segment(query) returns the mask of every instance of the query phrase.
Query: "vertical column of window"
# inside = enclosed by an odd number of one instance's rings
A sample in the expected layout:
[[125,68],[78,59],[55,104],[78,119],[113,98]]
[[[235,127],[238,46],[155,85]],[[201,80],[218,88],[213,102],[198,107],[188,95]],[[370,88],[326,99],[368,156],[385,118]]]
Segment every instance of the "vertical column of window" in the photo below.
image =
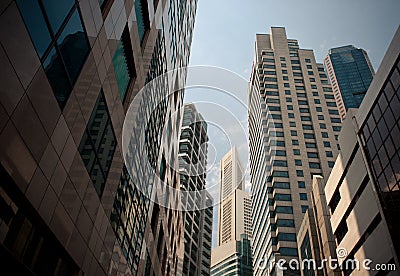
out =
[[144,43],[147,36],[147,34],[150,29],[150,25],[148,8],[148,4],[146,0],[137,0],[134,2],[136,15],[138,30],[140,42],[141,47]]
[[126,25],[123,31],[121,38],[117,44],[117,48],[113,56],[112,60],[119,90],[121,100],[124,101],[126,97],[127,91],[131,84],[135,80],[137,76],[133,54],[132,47],[128,25]]
[[79,75],[90,49],[89,44],[79,10],[77,1],[66,1],[34,0],[30,1],[18,0],[17,3],[20,11],[37,53],[41,61],[51,87],[61,109],[63,109],[69,97],[71,91]]

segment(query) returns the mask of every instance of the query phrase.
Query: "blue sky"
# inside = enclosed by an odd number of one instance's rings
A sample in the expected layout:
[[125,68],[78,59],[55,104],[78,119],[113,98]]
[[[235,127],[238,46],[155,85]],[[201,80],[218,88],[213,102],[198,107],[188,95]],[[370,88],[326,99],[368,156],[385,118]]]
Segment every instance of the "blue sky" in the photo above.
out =
[[[199,0],[190,59],[190,65],[211,65],[226,68],[240,75],[245,79],[249,79],[253,58],[255,33],[268,33],[271,26],[284,26],[289,38],[297,39],[301,48],[313,49],[316,56],[317,62],[322,62],[330,48],[350,44],[366,50],[376,71],[400,22],[400,0],[275,0]],[[221,140],[221,135],[217,130],[210,128],[209,133],[213,154],[217,159],[215,165],[210,170],[207,176],[207,186],[214,186],[213,193],[215,199],[219,180],[219,160],[229,149],[228,143]],[[198,89],[191,91],[186,91],[185,102],[194,102],[208,98],[215,102],[215,91],[205,91],[200,97]],[[212,119],[217,115],[212,110],[199,108],[205,120]],[[217,212],[214,212],[213,239],[213,248],[216,244],[217,238]],[[232,108],[232,112],[236,114],[238,118],[246,118],[245,112]]]

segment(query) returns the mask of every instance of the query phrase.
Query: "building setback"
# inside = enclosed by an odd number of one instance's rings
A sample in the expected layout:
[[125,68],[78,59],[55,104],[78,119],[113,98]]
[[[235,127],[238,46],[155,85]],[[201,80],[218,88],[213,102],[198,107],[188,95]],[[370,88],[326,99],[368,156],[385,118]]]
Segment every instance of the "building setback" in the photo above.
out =
[[[400,29],[398,29],[372,82],[358,110],[350,110],[346,119],[339,137],[339,142],[342,149],[337,159],[334,167],[325,187],[325,193],[330,212],[330,220],[335,238],[337,248],[347,252],[341,261],[345,262],[349,260],[356,259],[361,262],[366,259],[373,260],[369,267],[374,268],[376,264],[396,264],[396,271],[399,266],[400,247],[399,232],[400,199],[399,195],[400,185],[400,141]],[[361,268],[361,271],[349,269],[345,271],[347,275],[356,275],[370,272]],[[386,266],[388,275],[395,275],[399,273]]]
[[255,53],[249,89],[249,129],[250,159],[250,178],[252,185],[253,262],[255,275],[265,275],[268,271],[272,275],[279,273],[272,264],[282,258],[288,260],[298,257],[296,237],[309,203],[308,195],[311,190],[313,175],[328,176],[338,152],[337,135],[341,128],[341,121],[332,90],[322,64],[316,62],[313,51],[300,48],[297,40],[287,38],[284,27],[272,27],[270,34],[256,34]]
[[351,45],[329,49],[329,52],[324,61],[327,73],[333,89],[336,102],[342,119],[344,119],[347,111],[350,108],[358,108],[362,101],[374,75],[374,71],[368,56],[365,50],[357,48]]
[[[2,260],[2,272],[12,271],[16,275],[54,275],[138,275],[176,275],[182,273],[183,251],[181,243],[183,237],[181,213],[170,208],[174,199],[164,207],[154,203],[164,197],[162,191],[151,188],[159,182],[150,176],[156,174],[172,187],[179,187],[179,176],[177,171],[165,169],[166,160],[178,168],[178,148],[180,117],[171,116],[183,105],[183,90],[176,91],[173,97],[168,97],[169,91],[159,89],[145,95],[147,100],[142,102],[140,114],[133,114],[147,122],[146,144],[136,146],[128,158],[137,177],[132,180],[132,171],[125,166],[122,154],[122,128],[126,112],[133,98],[144,85],[165,72],[188,64],[197,0],[183,2],[175,1],[118,0],[82,1],[10,1],[3,1],[0,10],[1,41],[0,62],[2,69],[0,101],[0,171],[2,180],[0,186],[0,245]],[[163,79],[171,87],[180,87],[186,76],[181,71]],[[162,136],[166,121],[172,117],[168,135]],[[146,158],[150,160],[152,170],[143,172],[148,166],[142,163]],[[153,113],[151,103],[161,103]],[[137,187],[142,187],[151,198],[147,198]]]
[[185,253],[183,263],[183,275],[210,275],[212,232],[213,199],[207,191],[205,186],[207,159],[207,146],[208,140],[207,129],[207,125],[200,113],[197,112],[194,104],[185,104],[180,136],[179,153],[180,189],[182,193],[183,223],[184,239],[181,241],[184,242]]

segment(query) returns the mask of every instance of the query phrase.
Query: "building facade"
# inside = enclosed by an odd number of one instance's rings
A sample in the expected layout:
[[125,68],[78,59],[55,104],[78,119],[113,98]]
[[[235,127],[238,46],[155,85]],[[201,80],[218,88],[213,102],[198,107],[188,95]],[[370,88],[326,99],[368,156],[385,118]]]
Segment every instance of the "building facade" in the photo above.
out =
[[180,136],[179,151],[179,156],[180,188],[182,196],[182,202],[184,234],[184,243],[185,253],[183,263],[183,275],[210,275],[211,250],[212,238],[212,228],[213,200],[211,196],[207,191],[205,186],[207,159],[207,144],[208,140],[207,129],[207,125],[200,113],[197,112],[194,104],[185,104]]
[[[398,271],[393,271],[395,265],[397,270],[399,266],[400,243],[398,234],[400,229],[398,220],[399,216],[400,160],[399,156],[400,106],[400,29],[398,29],[378,70],[358,110],[350,110],[339,137],[339,141],[342,149],[337,159],[334,167],[325,187],[326,200],[330,210],[332,228],[335,238],[337,248],[345,249],[346,255],[341,259],[343,263],[356,259],[360,261],[367,259],[373,260],[369,267],[374,268],[376,264],[385,264],[387,269],[379,272],[388,275],[396,275]],[[344,271],[345,275],[358,275],[371,272],[364,269],[358,270],[351,267],[345,267]]]
[[250,240],[252,236],[251,231],[251,195],[244,190],[244,181],[243,168],[239,159],[237,151],[234,146],[220,161],[221,177],[220,196],[220,200],[218,216],[218,233],[219,235],[218,246],[228,242],[240,239],[241,234],[246,234]]
[[[297,40],[287,38],[285,28],[272,26],[270,34],[256,34],[255,53],[249,89],[249,112],[250,178],[252,186],[253,263],[255,275],[274,274],[278,273],[273,264],[281,258],[289,260],[298,257],[296,235],[302,222],[304,214],[309,206],[308,195],[312,186],[312,176],[317,175],[328,176],[338,152],[337,136],[341,128],[341,121],[332,90],[322,64],[316,62],[313,51],[300,48]],[[267,263],[265,270],[258,266],[261,262]]]
[[[181,213],[167,208],[157,204],[163,196],[163,192],[152,188],[159,181],[147,176],[157,174],[161,180],[179,188],[179,176],[177,171],[165,169],[165,159],[178,166],[177,154],[179,135],[180,116],[173,119],[168,135],[163,135],[166,122],[182,105],[184,93],[180,90],[169,96],[171,91],[155,90],[147,94],[141,106],[142,113],[135,115],[148,122],[145,134],[147,143],[139,146],[129,155],[130,167],[125,167],[122,149],[122,131],[125,115],[132,100],[141,88],[165,72],[188,64],[197,1],[129,1],[113,0],[91,1],[20,1],[6,0],[0,6],[1,46],[0,59],[3,70],[0,98],[0,159],[2,180],[0,190],[1,211],[0,230],[0,245],[4,272],[11,269],[15,274],[34,275],[94,275],[181,274],[183,258],[181,242],[183,235]],[[181,87],[186,75],[180,72],[162,79],[172,87]],[[142,163],[145,158],[150,160],[152,172],[142,172],[150,166]],[[159,103],[156,110],[149,110],[154,102]]]
[[242,234],[240,239],[235,241],[231,241],[220,246],[213,250],[211,265],[211,275],[229,275],[252,276],[253,274],[252,260],[251,249],[251,243],[246,234]]
[[345,118],[346,112],[349,108],[357,108],[359,107],[372,80],[374,75],[374,70],[367,54],[365,50],[357,48],[351,45],[329,49],[329,52],[324,61],[326,70],[333,89],[335,98],[342,120]]

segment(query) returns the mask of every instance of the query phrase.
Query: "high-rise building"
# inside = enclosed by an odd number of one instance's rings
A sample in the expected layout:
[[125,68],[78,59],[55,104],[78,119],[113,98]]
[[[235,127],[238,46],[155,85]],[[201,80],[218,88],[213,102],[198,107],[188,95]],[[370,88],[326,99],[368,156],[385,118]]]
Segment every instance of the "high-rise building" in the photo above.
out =
[[345,118],[346,112],[349,108],[358,108],[362,101],[374,75],[374,71],[366,51],[350,45],[330,49],[328,54],[324,60],[327,73],[333,89],[335,98],[342,120]]
[[[376,264],[387,264],[385,274],[391,275],[398,273],[393,271],[394,267],[399,267],[400,245],[399,227],[400,205],[400,140],[400,27],[396,33],[370,86],[358,110],[350,110],[346,119],[339,137],[341,150],[331,174],[326,183],[325,190],[326,200],[330,210],[330,219],[337,247],[346,253],[341,261],[356,259],[361,262],[367,258],[373,261],[369,266],[374,269]],[[359,273],[371,273],[363,268],[359,271],[348,268],[345,275],[355,275]]]
[[252,276],[253,274],[252,260],[251,249],[251,243],[246,234],[242,234],[239,240],[234,240],[226,243],[214,249],[212,254],[211,267],[211,275],[231,275]]
[[[167,135],[163,135],[166,122],[183,104],[183,91],[179,90],[168,98],[169,91],[158,89],[146,94],[141,104],[140,114],[129,114],[149,123],[134,135],[146,134],[146,141],[129,153],[130,166],[124,166],[122,146],[122,128],[129,105],[142,87],[165,72],[188,64],[197,0],[183,2],[175,1],[118,0],[82,1],[11,0],[2,2],[0,9],[1,42],[0,61],[2,68],[0,102],[0,171],[2,179],[0,186],[0,240],[2,271],[20,275],[80,275],[134,275],[138,274],[174,275],[180,273],[183,260],[181,241],[183,237],[181,212],[166,208],[172,205],[172,200],[164,207],[157,204],[163,196],[162,191],[152,188],[160,182],[150,177],[156,172],[164,183],[179,188],[179,171],[165,169],[166,160],[178,167],[179,116],[171,119]],[[179,89],[186,76],[184,71],[168,75],[162,80]],[[152,166],[142,163],[148,159]],[[160,103],[153,111],[154,103]]]
[[[263,275],[267,273],[274,275],[278,272],[273,264],[280,259],[290,260],[298,257],[296,237],[304,215],[308,207],[308,196],[312,186],[312,176],[317,175],[328,176],[338,152],[337,135],[341,128],[341,121],[332,90],[322,64],[316,62],[313,51],[300,48],[297,40],[287,38],[284,27],[272,27],[270,34],[256,34],[255,54],[249,88],[250,180],[252,185],[253,261],[255,275]],[[283,274],[291,272],[287,270]]]
[[219,239],[218,244],[221,245],[230,241],[239,240],[241,234],[247,234],[248,238],[251,239],[251,195],[244,190],[244,174],[242,165],[239,158],[238,153],[234,146],[220,161],[221,177],[220,196],[220,200],[218,216],[218,227]]
[[207,129],[207,125],[200,113],[197,112],[194,104],[185,104],[181,129],[179,148],[179,156],[180,188],[182,195],[183,225],[184,237],[183,241],[185,250],[183,264],[183,275],[210,275],[211,250],[212,238],[212,228],[213,200],[211,196],[207,191],[205,186],[207,159],[207,144],[208,140]]

